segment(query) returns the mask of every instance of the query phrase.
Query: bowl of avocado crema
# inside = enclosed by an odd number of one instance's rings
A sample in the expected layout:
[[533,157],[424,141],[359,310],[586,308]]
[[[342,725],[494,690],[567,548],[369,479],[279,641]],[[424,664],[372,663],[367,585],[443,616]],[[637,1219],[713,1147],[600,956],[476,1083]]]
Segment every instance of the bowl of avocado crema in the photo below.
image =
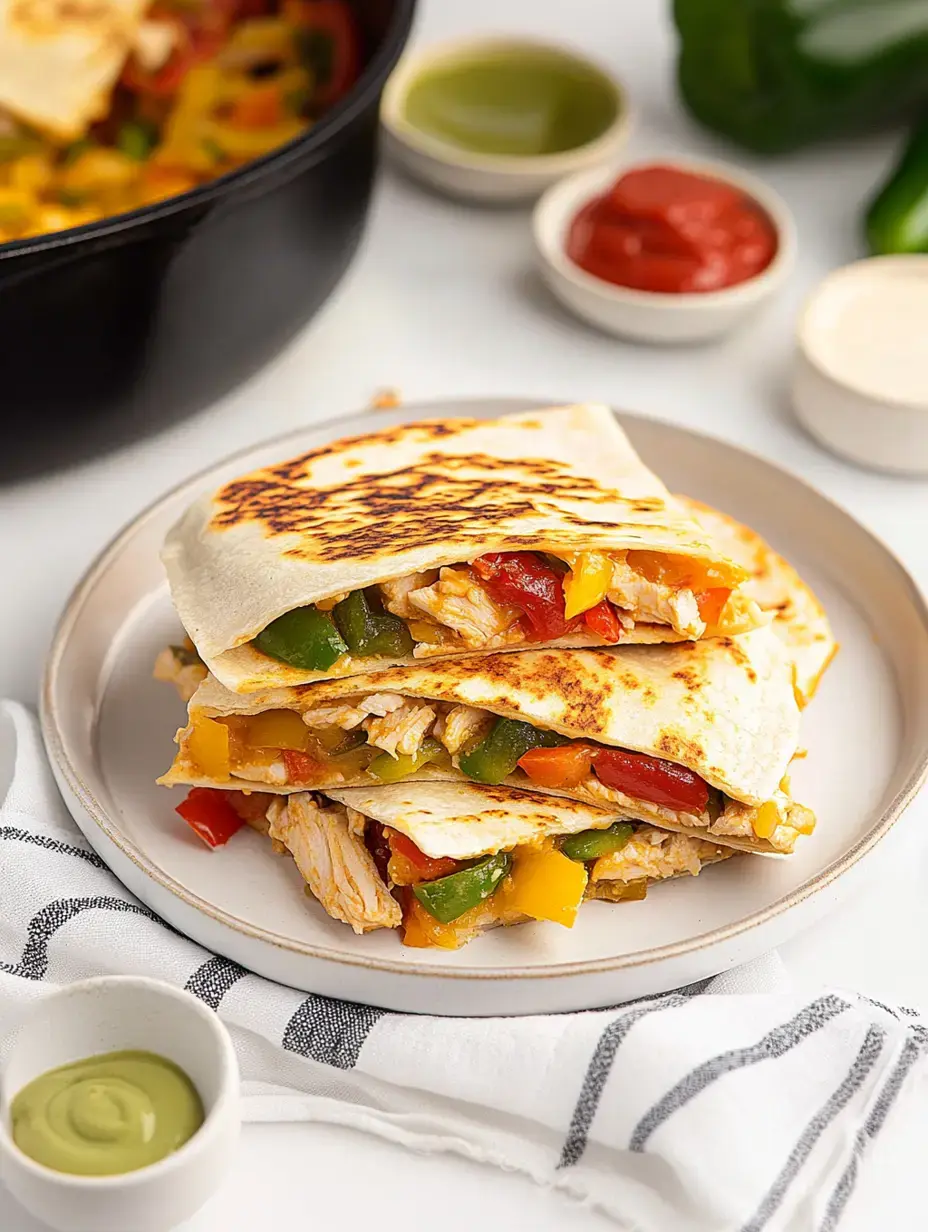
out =
[[26,1210],[61,1232],[161,1232],[188,1218],[214,1193],[232,1159],[239,1131],[238,1072],[231,1039],[215,1013],[190,994],[159,981],[134,977],[105,977],[65,987],[45,997],[24,1016],[0,1074],[0,1177]]
[[612,159],[628,138],[631,117],[627,96],[618,81],[605,69],[581,53],[562,46],[519,37],[489,36],[450,41],[412,53],[402,60],[387,84],[380,109],[385,145],[399,163],[415,177],[451,195],[487,202],[512,202],[530,200],[563,175]]

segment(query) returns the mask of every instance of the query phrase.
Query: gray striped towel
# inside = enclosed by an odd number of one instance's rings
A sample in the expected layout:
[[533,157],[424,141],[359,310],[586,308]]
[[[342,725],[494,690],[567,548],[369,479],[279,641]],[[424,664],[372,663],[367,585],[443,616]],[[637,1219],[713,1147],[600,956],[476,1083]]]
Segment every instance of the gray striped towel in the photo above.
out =
[[14,773],[0,813],[0,1040],[8,1039],[24,1007],[63,983],[104,973],[147,974],[184,986],[217,1010],[233,1034],[243,1072],[246,1118],[255,1121],[311,1120],[348,1125],[423,1152],[448,1151],[528,1175],[594,1205],[628,1232],[827,1232],[837,1226],[885,1121],[924,1079],[927,1032],[915,1011],[895,1009],[842,990],[808,998],[789,992],[776,956],[714,980],[604,1011],[510,1019],[454,1019],[404,1015],[302,993],[266,981],[178,935],[127,892],[90,848],[66,813],[51,778],[33,715],[15,703],[0,704],[0,765],[4,748]]

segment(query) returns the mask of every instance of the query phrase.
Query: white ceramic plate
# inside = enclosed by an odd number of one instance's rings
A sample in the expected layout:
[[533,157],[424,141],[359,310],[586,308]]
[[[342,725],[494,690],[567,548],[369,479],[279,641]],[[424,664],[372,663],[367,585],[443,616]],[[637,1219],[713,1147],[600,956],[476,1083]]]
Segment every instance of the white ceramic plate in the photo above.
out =
[[803,721],[809,756],[796,767],[794,794],[817,811],[819,826],[790,859],[745,857],[654,889],[641,904],[587,903],[573,931],[542,923],[494,931],[457,952],[406,950],[392,931],[357,937],[305,896],[293,862],[274,856],[263,838],[246,830],[218,852],[209,852],[172,811],[182,797],[153,783],[171,761],[173,733],[185,714],[173,691],[149,677],[157,650],[180,634],[157,554],[165,532],[193,496],[253,467],[350,435],[421,417],[464,414],[485,417],[531,408],[525,401],[485,401],[429,404],[363,415],[295,433],[239,454],[171,492],[122,531],[85,574],[62,617],[49,658],[42,698],[43,729],[57,779],[76,821],[98,853],[136,895],[183,933],[256,972],[302,989],[397,1009],[446,1014],[503,1014],[557,1011],[607,1005],[702,978],[757,955],[808,924],[875,873],[876,858],[899,838],[890,830],[928,772],[928,610],[912,580],[888,550],[844,512],[796,478],[735,447],[664,423],[623,415],[621,420],[643,456],[673,489],[717,505],[757,529],[796,565],[823,599],[843,648]]

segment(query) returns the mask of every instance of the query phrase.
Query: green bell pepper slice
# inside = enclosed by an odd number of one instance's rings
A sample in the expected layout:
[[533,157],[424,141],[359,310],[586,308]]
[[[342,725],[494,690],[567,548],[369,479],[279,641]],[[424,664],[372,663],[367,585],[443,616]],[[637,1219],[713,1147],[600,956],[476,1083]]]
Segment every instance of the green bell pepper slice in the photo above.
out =
[[278,660],[304,670],[325,670],[334,664],[348,649],[331,618],[311,605],[288,612],[271,622],[252,642],[258,650]]
[[158,129],[156,125],[148,121],[142,120],[130,120],[122,124],[117,133],[116,140],[117,148],[128,157],[135,161],[142,162],[146,161],[156,146],[158,138]]
[[622,849],[632,837],[635,828],[630,824],[625,822],[616,822],[605,829],[590,829],[567,837],[562,841],[560,851],[571,859],[583,862],[600,858]]
[[446,751],[436,739],[427,738],[422,743],[414,755],[401,755],[394,757],[385,752],[376,757],[368,767],[369,772],[385,783],[397,782],[409,776],[423,766],[434,761]]
[[512,860],[510,853],[502,852],[495,855],[487,856],[466,868],[434,881],[413,885],[413,893],[428,913],[445,925],[450,923],[492,895],[511,868]]
[[375,656],[406,657],[411,655],[414,643],[410,633],[402,619],[385,609],[376,591],[372,588],[353,591],[332,610],[335,622],[351,653],[359,657]]
[[367,733],[362,729],[357,729],[347,733],[345,737],[334,747],[328,750],[329,756],[336,757],[352,752],[367,744]]
[[570,742],[568,738],[535,727],[528,723],[499,717],[488,734],[474,749],[460,757],[459,764],[462,771],[472,779],[482,783],[494,785],[502,783],[514,771],[519,760],[528,750],[537,747],[552,747]]
[[866,236],[871,255],[928,253],[928,118],[915,129],[891,175],[868,209],[865,220]]

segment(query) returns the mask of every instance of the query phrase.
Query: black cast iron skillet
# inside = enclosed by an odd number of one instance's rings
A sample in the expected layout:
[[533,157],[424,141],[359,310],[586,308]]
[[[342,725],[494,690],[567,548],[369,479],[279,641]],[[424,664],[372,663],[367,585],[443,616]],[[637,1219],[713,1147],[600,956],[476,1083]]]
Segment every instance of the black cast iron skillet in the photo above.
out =
[[0,481],[79,460],[170,423],[212,402],[266,363],[324,303],[348,266],[364,227],[375,167],[379,100],[385,82],[408,37],[416,0],[353,0],[365,51],[365,68],[355,88],[301,138],[221,179],[156,205],[46,237],[0,245],[0,398],[2,433]]

